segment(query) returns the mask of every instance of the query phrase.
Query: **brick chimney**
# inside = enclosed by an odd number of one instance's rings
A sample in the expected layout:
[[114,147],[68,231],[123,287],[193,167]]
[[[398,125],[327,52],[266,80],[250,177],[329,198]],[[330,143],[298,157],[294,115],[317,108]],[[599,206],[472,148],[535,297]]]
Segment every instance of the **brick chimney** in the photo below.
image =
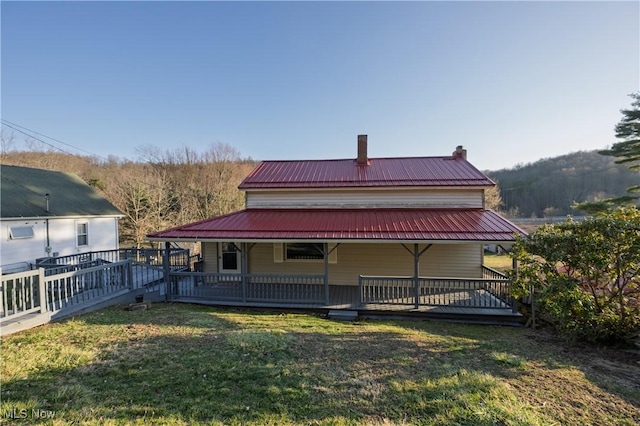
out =
[[357,161],[357,165],[369,165],[367,150],[367,135],[358,135],[358,146]]
[[454,150],[453,157],[456,158],[460,158],[466,160],[467,158],[467,150],[462,147],[464,146],[460,145],[458,146],[457,146],[455,152]]

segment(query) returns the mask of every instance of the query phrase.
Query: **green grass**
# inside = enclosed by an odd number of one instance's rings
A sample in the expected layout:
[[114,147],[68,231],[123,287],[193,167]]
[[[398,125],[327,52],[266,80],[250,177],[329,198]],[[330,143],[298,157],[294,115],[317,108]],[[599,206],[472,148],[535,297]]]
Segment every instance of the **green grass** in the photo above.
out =
[[506,255],[484,254],[484,265],[491,268],[504,273],[512,269],[512,259],[510,256]]
[[[7,423],[90,424],[158,424],[339,425],[440,424],[477,425],[636,424],[640,419],[640,369],[633,359],[615,359],[613,350],[572,347],[546,334],[525,329],[416,321],[367,321],[343,323],[303,314],[258,313],[184,305],[158,304],[145,311],[128,311],[112,308],[2,339],[2,416]],[[40,420],[33,417],[31,409],[54,411],[54,420]],[[24,421],[6,418],[7,412],[26,413]]]

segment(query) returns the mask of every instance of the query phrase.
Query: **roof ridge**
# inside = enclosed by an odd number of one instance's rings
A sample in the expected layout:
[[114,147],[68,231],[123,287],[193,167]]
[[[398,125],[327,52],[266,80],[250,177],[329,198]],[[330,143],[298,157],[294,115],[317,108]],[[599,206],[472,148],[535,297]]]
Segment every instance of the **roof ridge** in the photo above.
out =
[[[350,161],[355,163],[358,160],[354,158],[340,158],[336,159],[295,159],[273,160],[261,160],[260,163],[276,163],[299,162],[337,162]],[[440,156],[413,156],[391,157],[371,157],[367,160],[395,160],[418,159],[456,159],[456,157],[439,155]]]

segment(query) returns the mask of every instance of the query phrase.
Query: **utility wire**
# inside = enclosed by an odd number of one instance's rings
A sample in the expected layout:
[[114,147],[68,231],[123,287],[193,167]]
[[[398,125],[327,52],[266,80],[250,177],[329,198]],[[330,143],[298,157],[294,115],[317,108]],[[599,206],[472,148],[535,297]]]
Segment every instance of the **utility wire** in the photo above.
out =
[[28,128],[15,123],[13,123],[5,119],[0,119],[2,124],[14,130],[38,141],[44,144],[62,152],[66,154],[77,156],[77,154],[74,154],[41,139],[33,135],[38,135],[56,142],[67,146],[95,157],[98,157],[107,160],[105,158],[90,152],[86,150],[64,142],[59,140],[35,131]]

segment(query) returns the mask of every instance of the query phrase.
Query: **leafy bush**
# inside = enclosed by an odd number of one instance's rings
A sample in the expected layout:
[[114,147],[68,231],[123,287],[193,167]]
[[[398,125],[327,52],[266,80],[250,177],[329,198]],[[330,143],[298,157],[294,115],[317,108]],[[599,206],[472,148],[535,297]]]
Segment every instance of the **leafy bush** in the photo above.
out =
[[520,265],[514,281],[514,292],[516,296],[527,296],[535,288],[534,298],[538,307],[551,318],[558,329],[567,332],[576,338],[594,342],[612,343],[632,339],[640,330],[640,210],[632,207],[624,207],[577,223],[570,219],[560,224],[543,226],[527,237],[519,238],[514,247],[513,255]]

